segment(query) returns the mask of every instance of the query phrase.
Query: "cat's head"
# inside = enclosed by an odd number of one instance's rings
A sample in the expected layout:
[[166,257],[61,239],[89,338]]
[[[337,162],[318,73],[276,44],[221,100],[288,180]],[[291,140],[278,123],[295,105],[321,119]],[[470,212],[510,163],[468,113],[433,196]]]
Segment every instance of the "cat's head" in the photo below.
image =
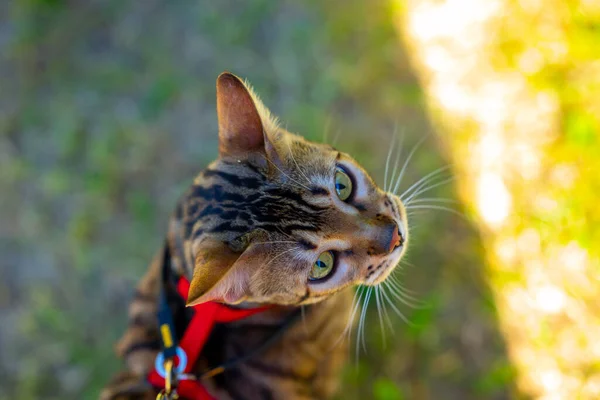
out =
[[399,262],[406,249],[408,234],[405,208],[398,197],[379,188],[362,167],[352,158],[328,145],[310,142],[281,128],[248,85],[230,73],[222,73],[217,80],[217,106],[219,126],[219,159],[199,175],[189,198],[185,214],[189,224],[190,250],[194,268],[188,304],[217,301],[235,304],[243,301],[282,304],[306,304],[319,301],[349,286],[358,285],[377,285],[385,279]]

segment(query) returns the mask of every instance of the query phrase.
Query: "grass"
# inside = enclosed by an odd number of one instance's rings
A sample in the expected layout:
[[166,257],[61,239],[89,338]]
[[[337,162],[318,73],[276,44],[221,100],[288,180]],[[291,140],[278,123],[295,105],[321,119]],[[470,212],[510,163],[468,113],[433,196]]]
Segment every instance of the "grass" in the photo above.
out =
[[[0,4],[0,134],[1,248],[0,293],[0,318],[4,321],[0,329],[0,399],[93,398],[112,373],[121,367],[111,348],[125,325],[125,308],[133,286],[164,236],[166,220],[178,197],[197,172],[217,155],[214,78],[225,69],[250,79],[267,104],[294,131],[320,141],[326,126],[338,137],[338,146],[356,156],[378,179],[384,175],[382,163],[395,125],[405,131],[410,145],[432,130],[424,112],[423,95],[389,19],[389,5],[383,1],[283,2],[254,1],[235,5],[231,2],[103,2],[29,1]],[[349,367],[340,398],[402,399],[407,398],[505,398],[512,379],[496,324],[495,311],[482,276],[484,265],[479,237],[471,226],[450,215],[425,213],[415,216],[410,263],[402,276],[407,286],[420,292],[431,308],[423,310],[403,309],[416,327],[394,318],[395,334],[387,336],[387,347],[383,346],[374,309],[368,314],[368,353],[360,356],[358,374]],[[407,183],[446,162],[432,138],[417,155],[407,178]],[[585,126],[585,121],[573,120],[574,127]]]

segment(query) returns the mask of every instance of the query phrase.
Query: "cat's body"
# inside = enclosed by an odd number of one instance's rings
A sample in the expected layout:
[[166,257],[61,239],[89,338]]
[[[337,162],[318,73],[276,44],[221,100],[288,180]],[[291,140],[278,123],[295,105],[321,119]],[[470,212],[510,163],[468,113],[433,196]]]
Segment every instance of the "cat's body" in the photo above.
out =
[[[317,307],[305,305],[300,318],[293,318],[293,323],[283,329],[283,335],[262,352],[257,353],[250,360],[209,379],[203,380],[203,384],[219,399],[319,399],[329,397],[336,389],[339,370],[343,365],[347,349],[343,344],[343,331],[346,326],[351,299],[351,290],[345,290],[319,303]],[[159,336],[157,313],[159,287],[162,283],[162,250],[155,257],[148,271],[139,284],[129,310],[130,325],[117,347],[119,355],[126,360],[128,372],[118,376],[103,395],[107,398],[121,390],[134,390],[132,396],[126,395],[118,398],[138,398],[138,393],[147,393],[148,398],[154,399],[156,393],[148,386],[140,383],[140,377],[144,377],[154,365],[154,361],[158,352]],[[246,354],[272,336],[299,308],[292,306],[276,307],[234,323],[219,325],[212,334],[206,347],[209,351],[202,354],[194,372],[199,375],[213,367]],[[184,224],[173,215],[168,239],[175,275],[185,274],[185,263],[181,256],[182,242],[180,229]],[[196,204],[201,210],[206,208],[201,204]]]
[[[229,74],[222,74],[217,82],[217,106],[219,117],[219,159],[201,172],[178,205],[170,221],[166,244],[173,274],[186,277],[191,283],[187,305],[216,301],[243,308],[269,304],[268,310],[236,322],[216,326],[194,370],[199,374],[225,361],[248,354],[276,332],[284,333],[263,351],[202,382],[214,397],[227,399],[310,399],[330,397],[334,392],[347,349],[342,344],[351,306],[351,287],[357,284],[376,285],[387,277],[404,252],[406,237],[405,211],[399,199],[380,190],[356,162],[327,145],[311,143],[280,128],[257,98],[239,79]],[[103,398],[151,398],[157,392],[145,382],[145,376],[153,366],[158,349],[159,330],[156,314],[164,262],[161,251],[140,283],[129,311],[130,326],[118,346],[120,355],[126,359],[128,372],[121,374],[103,393]],[[303,307],[302,317],[285,323]],[[185,320],[185,310],[178,310],[179,318]]]

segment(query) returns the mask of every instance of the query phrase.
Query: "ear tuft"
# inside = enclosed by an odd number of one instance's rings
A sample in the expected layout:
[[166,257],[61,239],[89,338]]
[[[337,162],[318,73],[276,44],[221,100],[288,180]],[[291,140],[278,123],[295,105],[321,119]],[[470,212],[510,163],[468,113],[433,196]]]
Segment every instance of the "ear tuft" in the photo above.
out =
[[260,115],[251,93],[243,82],[236,76],[228,72],[223,72],[217,79],[217,109],[219,129],[219,151],[221,156],[242,156],[252,152],[263,151],[264,143],[263,126]]

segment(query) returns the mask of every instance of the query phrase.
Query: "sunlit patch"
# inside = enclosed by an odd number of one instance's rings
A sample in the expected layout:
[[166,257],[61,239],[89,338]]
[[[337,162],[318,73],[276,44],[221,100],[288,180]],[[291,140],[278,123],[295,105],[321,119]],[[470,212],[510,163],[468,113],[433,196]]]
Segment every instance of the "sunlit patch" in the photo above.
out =
[[516,239],[509,237],[502,240],[498,240],[495,245],[495,249],[496,255],[507,266],[514,262],[517,258],[518,254],[518,250],[516,244]]
[[532,228],[527,228],[516,238],[516,242],[518,251],[522,254],[527,254],[531,255],[534,259],[538,256],[541,250],[541,240],[538,231]]
[[490,263],[490,278],[511,358],[518,370],[517,386],[525,395],[540,399],[600,399],[600,374],[595,366],[600,358],[600,316],[598,301],[600,261],[596,244],[599,240],[597,199],[600,164],[596,153],[600,111],[597,93],[600,86],[600,73],[596,45],[585,33],[600,20],[600,2],[587,0],[567,6],[559,2],[524,0],[513,2],[506,0],[395,0],[395,19],[424,88],[433,118],[438,123],[461,178],[456,184],[464,200],[474,210],[485,232],[484,238]]
[[582,271],[586,269],[586,265],[588,261],[588,252],[584,249],[579,246],[576,242],[572,241],[566,246],[562,250],[560,254],[560,260],[564,267],[570,270],[577,271]]
[[511,196],[500,176],[491,172],[487,172],[482,174],[479,179],[477,194],[477,204],[479,213],[485,222],[494,227],[499,225],[509,216],[511,205]]
[[539,375],[542,385],[549,391],[554,391],[560,387],[562,379],[561,373],[555,369],[547,370],[541,371]]
[[560,312],[564,309],[566,301],[566,297],[564,292],[555,286],[547,285],[535,289],[535,298],[536,304],[538,309],[545,313],[550,314],[556,314]]
[[544,59],[539,49],[528,49],[521,55],[519,59],[518,64],[521,70],[522,71],[527,74],[531,74],[536,72],[540,70],[543,65]]
[[574,185],[577,173],[577,170],[574,166],[565,164],[555,166],[552,170],[550,176],[553,183],[560,186],[564,188],[570,188]]

